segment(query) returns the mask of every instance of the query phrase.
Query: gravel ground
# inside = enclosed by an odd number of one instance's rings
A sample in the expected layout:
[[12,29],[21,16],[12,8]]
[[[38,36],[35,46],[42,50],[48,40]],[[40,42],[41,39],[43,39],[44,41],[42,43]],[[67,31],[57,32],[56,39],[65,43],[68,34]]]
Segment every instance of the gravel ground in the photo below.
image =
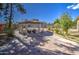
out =
[[[20,34],[18,32],[14,33],[20,38],[14,38],[9,42],[5,45],[0,47],[0,54],[3,55],[78,55],[79,53],[79,46],[73,44],[67,41],[65,42],[65,39],[62,38],[54,34],[52,34],[48,32],[44,32],[36,34],[33,34],[28,37],[29,36],[24,36]],[[60,40],[63,39],[64,41]]]

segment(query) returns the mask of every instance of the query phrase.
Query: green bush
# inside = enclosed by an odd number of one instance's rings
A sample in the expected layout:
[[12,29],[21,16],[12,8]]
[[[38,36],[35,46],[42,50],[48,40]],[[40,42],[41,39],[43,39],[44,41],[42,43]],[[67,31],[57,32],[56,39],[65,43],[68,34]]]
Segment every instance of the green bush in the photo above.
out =
[[59,32],[59,30],[58,29],[53,30],[56,31],[54,32],[58,34]]

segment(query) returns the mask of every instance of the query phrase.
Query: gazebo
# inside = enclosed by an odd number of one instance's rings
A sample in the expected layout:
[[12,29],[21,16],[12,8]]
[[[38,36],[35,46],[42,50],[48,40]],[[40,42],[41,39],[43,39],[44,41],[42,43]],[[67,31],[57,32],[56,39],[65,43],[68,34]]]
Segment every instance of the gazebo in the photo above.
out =
[[20,22],[18,27],[19,27],[20,32],[21,31],[23,31],[30,32],[28,31],[33,32],[40,32],[44,30],[44,26],[45,28],[46,26],[47,25],[42,22],[34,20],[30,20],[28,21]]

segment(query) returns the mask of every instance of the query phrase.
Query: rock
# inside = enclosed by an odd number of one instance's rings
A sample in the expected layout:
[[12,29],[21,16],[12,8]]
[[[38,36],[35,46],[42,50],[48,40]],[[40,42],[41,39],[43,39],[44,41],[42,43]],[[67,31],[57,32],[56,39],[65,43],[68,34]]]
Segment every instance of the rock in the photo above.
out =
[[14,53],[15,51],[14,50],[10,50],[10,53]]
[[12,48],[15,49],[15,47]]
[[45,43],[41,43],[40,41],[40,46],[43,46],[44,44]]
[[8,45],[8,47],[12,47],[12,45]]

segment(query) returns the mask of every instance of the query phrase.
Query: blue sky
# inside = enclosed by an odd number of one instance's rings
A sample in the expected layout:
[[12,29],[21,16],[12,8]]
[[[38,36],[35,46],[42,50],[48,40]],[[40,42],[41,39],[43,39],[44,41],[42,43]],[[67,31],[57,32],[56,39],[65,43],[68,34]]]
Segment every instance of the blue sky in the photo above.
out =
[[28,3],[24,4],[23,3],[25,10],[26,8],[27,12],[26,14],[21,14],[17,12],[15,12],[14,22],[15,20],[15,22],[20,21],[24,21],[22,20],[29,19],[27,20],[32,19],[39,19],[40,21],[44,21],[48,23],[52,23],[55,19],[60,17],[64,12],[68,12],[74,20],[78,15],[79,17],[79,6],[76,6],[79,4],[67,3],[30,3],[26,4]]

